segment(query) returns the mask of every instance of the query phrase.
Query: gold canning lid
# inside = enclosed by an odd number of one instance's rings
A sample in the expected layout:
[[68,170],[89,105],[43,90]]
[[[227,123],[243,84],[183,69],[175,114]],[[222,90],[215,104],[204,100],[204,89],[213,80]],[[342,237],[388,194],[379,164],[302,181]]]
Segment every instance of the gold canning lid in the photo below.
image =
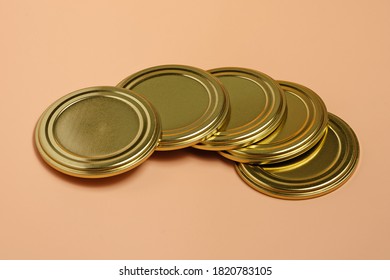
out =
[[162,138],[156,150],[174,150],[187,147],[195,144],[213,134],[226,122],[230,109],[228,96],[223,87],[218,80],[204,70],[188,66],[176,65],[164,65],[146,69],[136,73],[126,78],[117,85],[117,86],[133,90],[147,99],[155,107],[161,118],[162,130]]
[[155,149],[161,136],[161,126],[157,115],[151,105],[143,98],[126,89],[111,87],[90,87],[70,93],[52,104],[43,114],[37,124],[35,132],[35,140],[38,151],[48,164],[59,171],[76,177],[95,178],[112,176],[129,170],[140,164],[150,156]]
[[235,150],[221,151],[220,154],[229,159],[240,162],[247,163],[259,163],[263,164],[281,162],[297,156],[307,151],[315,145],[322,137],[326,130],[328,122],[328,116],[326,106],[320,97],[311,90],[299,84],[283,81],[278,81],[285,93],[287,108],[287,116],[280,126],[271,134],[266,138],[250,146]]
[[256,190],[267,195],[278,198],[295,200],[300,199],[306,199],[321,196],[337,189],[351,176],[357,165],[359,154],[359,145],[358,140],[352,129],[342,120],[333,114],[329,114],[329,121],[327,133],[319,143],[306,153],[288,161],[283,162],[276,164],[265,165],[237,163],[236,169],[241,178],[250,186]]
[[226,150],[238,148],[249,145],[264,138],[274,131],[285,117],[285,99],[283,91],[273,79],[263,73],[250,69],[231,67],[208,70],[219,79],[226,89],[229,95],[231,109],[230,118],[225,126],[216,133],[193,147],[206,150]]

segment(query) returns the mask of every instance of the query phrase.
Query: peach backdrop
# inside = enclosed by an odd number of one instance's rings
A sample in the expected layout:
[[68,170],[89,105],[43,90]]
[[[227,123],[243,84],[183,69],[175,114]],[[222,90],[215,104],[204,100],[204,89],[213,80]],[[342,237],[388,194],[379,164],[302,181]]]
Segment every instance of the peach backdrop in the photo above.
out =
[[[180,1],[118,1],[10,1],[0,0],[0,43],[1,111],[0,165],[1,175],[0,198],[0,259],[390,259],[390,189],[388,179],[390,93],[384,83],[389,78],[390,52],[390,1]],[[323,197],[304,201],[287,201],[270,198],[251,189],[236,175],[232,163],[215,154],[191,149],[155,153],[150,160],[131,172],[114,178],[92,181],[71,178],[52,170],[41,161],[33,146],[33,132],[36,121],[47,106],[60,97],[79,88],[98,85],[114,85],[131,73],[147,67],[170,63],[191,65],[206,69],[225,66],[236,66],[252,68],[265,72],[274,78],[298,82],[311,88],[323,98],[329,110],[349,123],[359,137],[361,148],[360,164],[353,177],[339,190]]]

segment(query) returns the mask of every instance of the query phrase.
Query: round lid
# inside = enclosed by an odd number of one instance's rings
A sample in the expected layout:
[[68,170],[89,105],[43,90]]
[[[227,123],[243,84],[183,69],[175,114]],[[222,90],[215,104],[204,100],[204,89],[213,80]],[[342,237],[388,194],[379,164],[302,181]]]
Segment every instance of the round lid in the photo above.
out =
[[196,148],[208,150],[226,150],[238,148],[249,145],[264,138],[277,128],[285,116],[285,99],[283,91],[273,79],[263,73],[253,70],[241,68],[229,67],[209,70],[209,72],[219,79],[229,94],[231,110],[230,117],[226,125],[215,134],[195,146]]
[[35,134],[35,141],[39,152],[45,161],[54,168],[62,172],[73,176],[89,178],[107,177],[122,173],[137,166],[150,156],[155,149],[161,136],[161,127],[157,115],[152,107],[146,100],[130,91],[125,89],[113,87],[90,87],[73,92],[54,102],[43,114],[37,124]]
[[136,73],[126,78],[117,85],[120,87],[131,89],[145,97],[155,107],[161,118],[162,130],[162,138],[156,150],[174,150],[190,146],[195,144],[216,132],[226,121],[230,109],[228,96],[219,81],[210,74],[200,69],[188,66],[174,65],[164,65],[146,69]]
[[264,165],[237,163],[236,168],[240,177],[254,189],[269,196],[286,199],[304,199],[316,197],[326,194],[340,187],[352,174],[357,164],[359,155],[359,146],[357,138],[353,131],[344,121],[332,114],[329,114],[329,121],[327,133],[319,143],[306,153],[296,158],[281,163],[270,165]]
[[285,93],[287,108],[287,116],[278,128],[274,132],[264,139],[252,145],[239,149],[219,152],[221,155],[232,160],[245,163],[274,163],[287,160],[297,156],[307,151],[315,145],[322,137],[326,130],[328,122],[328,117],[327,110],[324,103],[320,97],[311,90],[299,84],[283,81],[278,81]]

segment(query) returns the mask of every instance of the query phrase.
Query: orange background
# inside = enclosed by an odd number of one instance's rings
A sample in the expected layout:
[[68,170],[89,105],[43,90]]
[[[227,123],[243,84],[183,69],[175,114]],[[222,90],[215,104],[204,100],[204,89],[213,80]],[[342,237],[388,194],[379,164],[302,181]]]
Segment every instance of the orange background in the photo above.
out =
[[[389,94],[385,81],[389,79],[390,51],[390,1],[380,1],[163,1],[10,1],[0,0],[0,33],[1,120],[0,259],[390,259],[390,189],[388,180]],[[339,190],[323,197],[304,201],[286,201],[267,197],[248,187],[235,172],[232,163],[213,153],[187,149],[171,152],[159,152],[138,168],[118,177],[100,180],[82,180],[60,174],[45,165],[34,149],[33,134],[35,123],[45,108],[58,98],[74,90],[94,85],[114,85],[130,74],[147,67],[168,63],[193,65],[205,69],[226,66],[237,66],[257,69],[277,79],[290,80],[310,87],[322,97],[330,111],[347,121],[359,137],[361,148],[360,164],[353,177]]]

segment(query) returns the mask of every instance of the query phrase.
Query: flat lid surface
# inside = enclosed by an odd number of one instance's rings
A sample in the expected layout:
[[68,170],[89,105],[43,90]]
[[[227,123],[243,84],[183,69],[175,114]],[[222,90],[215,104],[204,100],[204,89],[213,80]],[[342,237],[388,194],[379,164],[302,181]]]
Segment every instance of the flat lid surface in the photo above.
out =
[[329,114],[329,121],[327,133],[319,143],[308,152],[296,158],[280,163],[271,165],[262,165],[238,163],[236,168],[241,178],[258,191],[271,196],[287,199],[302,199],[320,196],[336,189],[342,185],[350,176],[357,165],[359,154],[359,146],[357,138],[353,131],[344,121],[332,114]]
[[136,73],[128,77],[118,84],[119,87],[131,89],[146,98],[156,109],[161,118],[162,130],[162,138],[158,150],[171,150],[183,148],[194,144],[202,140],[217,131],[226,121],[229,111],[229,100],[227,95],[219,81],[207,72],[200,69],[188,66],[172,65],[164,65],[146,69]]
[[251,162],[262,163],[272,163],[279,162],[293,158],[307,151],[317,143],[322,137],[326,130],[328,122],[328,117],[327,110],[324,103],[320,97],[311,90],[299,84],[282,81],[278,81],[285,94],[287,107],[286,109],[287,113],[286,117],[276,130],[264,139],[254,144],[244,148],[234,150],[222,151],[221,154],[226,157],[235,161],[247,163]]
[[285,109],[285,101],[284,94],[276,81],[265,74],[254,70],[241,68],[229,67],[209,70],[209,72],[219,79],[229,94],[231,110],[230,117],[226,125],[222,128],[213,136],[203,141],[194,147],[211,150],[224,150],[237,148],[249,145],[264,138],[277,128],[284,117]]
[[161,129],[156,113],[147,101],[128,90],[112,87],[93,87],[76,91],[58,100],[45,111],[38,123],[36,130],[36,143],[39,151],[45,160],[55,168],[62,172],[79,177],[104,177],[121,173],[136,166],[148,157],[153,151],[157,145],[160,137]]

